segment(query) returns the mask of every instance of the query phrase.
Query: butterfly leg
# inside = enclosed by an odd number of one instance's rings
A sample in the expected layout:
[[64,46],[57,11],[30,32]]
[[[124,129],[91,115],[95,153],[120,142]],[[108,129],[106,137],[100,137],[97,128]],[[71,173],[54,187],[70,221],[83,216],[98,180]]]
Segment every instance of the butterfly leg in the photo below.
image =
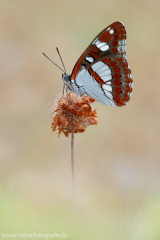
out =
[[65,84],[64,82],[63,88],[62,95],[59,100],[61,100],[64,94],[65,88]]
[[63,87],[63,91],[62,95],[60,99],[63,98],[65,90],[65,86],[66,88],[66,93],[67,97],[66,95],[67,102],[65,106],[65,108],[68,104],[68,89],[65,83],[64,83]]
[[63,89],[63,96],[64,94],[65,88],[65,84],[64,82]]
[[66,96],[67,100],[66,107],[68,104],[68,88],[66,86],[66,90],[67,98]]
[[86,94],[87,96],[88,103],[90,107],[90,111],[92,111],[92,109],[88,96],[88,94]]

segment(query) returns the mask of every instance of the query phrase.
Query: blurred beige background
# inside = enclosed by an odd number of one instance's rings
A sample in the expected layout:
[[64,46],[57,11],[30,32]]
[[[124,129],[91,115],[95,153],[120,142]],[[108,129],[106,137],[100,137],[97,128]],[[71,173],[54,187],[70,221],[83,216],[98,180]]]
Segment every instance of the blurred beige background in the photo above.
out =
[[[0,7],[0,166],[0,233],[40,233],[44,234],[65,233],[70,240],[90,239],[115,240],[160,240],[160,129],[159,125],[160,111],[160,67],[160,2],[156,0],[149,1],[117,0],[82,1],[66,0],[22,0],[0,0]],[[61,66],[60,60],[54,46],[58,46],[68,73],[70,74],[78,58],[96,35],[103,29],[116,20],[122,21],[126,27],[127,35],[127,57],[134,81],[131,99],[126,107],[118,108],[110,107],[97,103],[92,106],[98,110],[98,126],[91,126],[82,134],[78,134],[75,139],[76,199],[73,195],[72,190],[70,155],[70,138],[59,137],[51,132],[51,118],[49,102],[52,103],[56,96],[62,89],[63,84],[60,70],[43,57],[41,51],[45,52],[51,59]]]

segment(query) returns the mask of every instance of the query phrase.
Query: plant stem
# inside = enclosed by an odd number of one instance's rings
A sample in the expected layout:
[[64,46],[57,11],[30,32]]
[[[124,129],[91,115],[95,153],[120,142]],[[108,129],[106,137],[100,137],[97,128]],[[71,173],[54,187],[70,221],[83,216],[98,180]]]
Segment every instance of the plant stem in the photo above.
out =
[[75,193],[75,178],[74,163],[74,128],[72,129],[71,140],[71,160],[72,174],[72,180],[73,190]]

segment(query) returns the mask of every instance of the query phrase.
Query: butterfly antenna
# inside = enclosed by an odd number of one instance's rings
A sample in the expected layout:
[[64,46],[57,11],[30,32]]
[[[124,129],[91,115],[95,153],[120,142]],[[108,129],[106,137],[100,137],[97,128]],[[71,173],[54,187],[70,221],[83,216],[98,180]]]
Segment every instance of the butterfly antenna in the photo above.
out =
[[60,57],[61,61],[63,65],[65,74],[66,74],[66,70],[62,59],[59,51],[56,45],[56,49]]
[[43,52],[41,53],[47,58],[54,64],[59,68],[65,73],[67,73],[56,64]]

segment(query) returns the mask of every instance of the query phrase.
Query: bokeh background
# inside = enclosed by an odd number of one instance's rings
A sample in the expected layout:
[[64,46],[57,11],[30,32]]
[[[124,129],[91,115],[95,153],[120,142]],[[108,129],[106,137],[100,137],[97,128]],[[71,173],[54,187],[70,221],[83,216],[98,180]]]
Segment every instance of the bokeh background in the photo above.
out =
[[[160,240],[160,128],[159,124],[160,118],[160,76],[160,1],[156,0],[120,0],[79,1],[69,0],[22,0],[0,0],[0,7],[0,233],[24,233],[31,234],[35,232],[44,234],[65,233],[70,240],[90,239],[127,240]],[[50,109],[53,101],[62,89],[61,71],[40,54],[42,50],[54,61],[61,66],[60,60],[54,46],[58,46],[68,73],[70,74],[74,65],[81,54],[96,35],[108,25],[117,20],[122,21],[127,29],[127,57],[134,81],[131,99],[125,107],[120,108],[108,107],[99,103],[94,103],[93,107],[98,110],[98,126],[90,126],[85,133],[75,136],[75,151],[76,197],[72,191],[72,185],[70,155],[70,138],[51,133],[51,118]]]

